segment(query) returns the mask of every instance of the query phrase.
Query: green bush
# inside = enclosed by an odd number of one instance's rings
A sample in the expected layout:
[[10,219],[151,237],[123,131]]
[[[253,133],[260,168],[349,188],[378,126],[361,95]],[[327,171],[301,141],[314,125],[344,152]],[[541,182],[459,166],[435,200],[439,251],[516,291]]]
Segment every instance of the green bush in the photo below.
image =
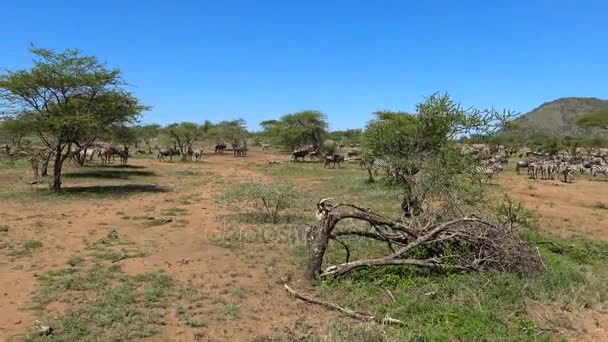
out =
[[303,192],[292,185],[284,183],[278,184],[268,184],[255,180],[251,180],[241,183],[235,184],[218,198],[217,202],[240,207],[238,208],[247,207],[260,212],[265,216],[273,223],[279,222],[279,213],[284,210],[293,207],[303,196]]

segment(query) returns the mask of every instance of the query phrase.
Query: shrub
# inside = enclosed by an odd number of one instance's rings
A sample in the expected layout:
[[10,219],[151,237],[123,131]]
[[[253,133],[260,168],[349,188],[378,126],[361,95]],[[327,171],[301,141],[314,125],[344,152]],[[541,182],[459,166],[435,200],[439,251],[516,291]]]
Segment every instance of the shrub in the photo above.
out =
[[244,182],[235,184],[218,198],[218,202],[231,205],[248,206],[252,209],[259,211],[269,218],[272,223],[278,222],[280,212],[293,206],[299,200],[303,197],[303,193],[291,184],[282,183],[280,184],[268,184],[255,180],[251,180]]

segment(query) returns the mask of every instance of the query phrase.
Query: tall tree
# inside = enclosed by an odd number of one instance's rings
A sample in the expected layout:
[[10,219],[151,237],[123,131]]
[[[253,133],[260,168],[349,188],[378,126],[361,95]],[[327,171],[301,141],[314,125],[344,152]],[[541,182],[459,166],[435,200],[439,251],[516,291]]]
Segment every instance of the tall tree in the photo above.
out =
[[148,152],[152,154],[152,145],[151,147],[152,140],[156,138],[160,134],[160,130],[161,126],[157,124],[147,124],[149,125],[137,126],[135,128],[136,134],[138,138],[142,140],[148,147]]
[[203,134],[207,129],[205,125],[200,125],[190,122],[173,123],[164,128],[165,133],[170,137],[174,144],[180,151],[182,156],[182,160],[187,160],[188,156],[187,152],[191,149],[194,142],[202,138]]
[[424,207],[432,202],[450,206],[455,198],[462,200],[469,191],[462,188],[470,184],[466,180],[475,176],[473,169],[474,161],[465,155],[461,154],[456,143],[457,139],[470,133],[489,134],[504,128],[508,120],[514,115],[510,112],[490,110],[464,109],[446,94],[433,94],[417,105],[415,113],[383,111],[375,113],[376,119],[369,122],[363,141],[364,156],[367,161],[383,160],[388,169],[388,177],[391,182],[402,190],[403,195],[402,208],[406,217],[416,216],[424,211]]
[[12,147],[16,148],[20,148],[23,138],[32,133],[31,128],[25,120],[21,120],[17,118],[8,118],[0,121],[0,136],[4,137],[9,139]]
[[278,120],[270,120],[264,121],[260,124],[263,130],[263,136],[275,144],[292,149],[296,147],[309,144],[317,147],[321,147],[326,136],[328,126],[325,115],[322,112],[314,110],[306,110],[300,112],[284,115]]
[[210,136],[214,139],[219,143],[227,142],[233,146],[237,146],[243,143],[243,141],[247,138],[249,133],[246,128],[246,121],[243,119],[236,119],[238,120],[222,121],[212,126],[209,131]]
[[124,89],[125,84],[118,69],[109,69],[94,56],[83,55],[78,49],[69,49],[62,52],[39,48],[30,48],[34,56],[33,66],[26,70],[8,71],[0,76],[0,102],[7,107],[20,110],[19,117],[27,121],[30,126],[46,147],[54,153],[53,181],[50,188],[55,191],[61,191],[61,176],[63,163],[68,157],[73,145],[81,146],[89,143],[105,133],[109,127],[114,127],[130,123],[147,108],[129,92]]

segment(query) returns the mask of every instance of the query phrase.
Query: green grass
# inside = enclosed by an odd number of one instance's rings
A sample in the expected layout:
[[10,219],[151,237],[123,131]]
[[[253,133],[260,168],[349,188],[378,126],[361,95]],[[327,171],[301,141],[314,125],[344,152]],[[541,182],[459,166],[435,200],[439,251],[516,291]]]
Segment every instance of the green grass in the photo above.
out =
[[181,216],[186,215],[188,214],[188,210],[184,208],[175,207],[171,207],[171,208],[162,209],[161,211],[161,215],[168,216]]
[[[569,321],[556,319],[549,322],[533,322],[528,313],[528,302],[533,301],[563,308],[578,309],[582,308],[604,310],[608,307],[608,284],[602,279],[608,279],[608,243],[579,238],[564,240],[540,231],[534,226],[539,221],[531,219],[529,228],[523,228],[523,238],[537,244],[547,270],[541,275],[530,278],[523,278],[516,275],[495,273],[473,273],[465,274],[433,271],[408,267],[391,267],[356,270],[338,279],[327,279],[317,283],[317,296],[343,304],[352,309],[373,313],[380,317],[387,315],[405,321],[405,327],[365,326],[361,328],[329,329],[335,340],[361,341],[458,340],[550,340],[550,331],[571,329]],[[392,217],[399,217],[399,196],[381,183],[367,184],[365,171],[351,166],[340,170],[329,170],[310,163],[299,165],[276,165],[256,168],[273,177],[299,184],[306,184],[306,189],[317,193],[319,198],[332,197],[338,202],[353,202]],[[386,245],[352,238],[346,240],[351,248],[351,260],[388,254]],[[331,242],[326,255],[326,264],[343,262],[345,255],[343,247]],[[306,257],[305,244],[294,244],[293,251],[296,267],[305,267]],[[302,212],[313,213],[313,208],[299,208]],[[394,303],[386,294],[388,289],[396,299]],[[248,243],[241,235],[238,242]],[[238,241],[229,240],[233,245]]]
[[24,242],[19,250],[14,250],[8,254],[10,255],[8,256],[21,257],[30,256],[34,253],[33,252],[43,247],[43,246],[42,242],[35,240],[31,240]]
[[125,276],[118,265],[106,266],[94,265],[87,268],[71,268],[61,269],[38,276],[40,289],[34,298],[40,307],[56,301],[68,303],[70,308],[68,312],[56,319],[46,318],[45,322],[50,322],[54,332],[51,336],[42,337],[33,336],[23,339],[27,341],[74,341],[95,340],[114,341],[140,339],[153,336],[158,332],[159,327],[164,323],[170,290],[174,285],[173,279],[166,274],[158,272],[150,272],[132,276]]

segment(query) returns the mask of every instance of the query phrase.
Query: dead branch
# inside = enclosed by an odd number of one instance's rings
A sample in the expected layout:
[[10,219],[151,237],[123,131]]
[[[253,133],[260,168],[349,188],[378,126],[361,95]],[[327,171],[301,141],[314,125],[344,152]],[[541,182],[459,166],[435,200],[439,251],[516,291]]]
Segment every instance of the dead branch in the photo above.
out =
[[[373,267],[393,265],[404,265],[464,271],[480,271],[487,270],[506,271],[524,274],[539,272],[544,268],[535,248],[519,239],[511,230],[476,217],[456,218],[442,223],[434,224],[428,221],[425,225],[414,220],[407,224],[388,219],[370,210],[350,204],[330,204],[330,197],[319,201],[317,205],[318,211],[317,216],[320,222],[318,226],[309,227],[307,233],[308,238],[309,258],[307,275],[311,279],[316,277],[339,276],[361,267]],[[322,268],[323,259],[329,240],[344,236],[351,236],[379,241],[388,244],[392,254],[376,258],[351,261]],[[367,222],[375,231],[350,230],[342,231],[336,228],[339,222],[345,219],[351,219]],[[424,251],[425,259],[412,257],[418,254],[413,251]],[[342,246],[347,249],[349,257],[351,253],[345,243],[341,241]],[[400,248],[395,251],[391,245],[395,245]],[[423,226],[418,229],[412,227]]]
[[346,308],[337,304],[317,299],[311,297],[298,292],[288,286],[286,278],[282,278],[283,284],[287,292],[296,298],[304,301],[310,303],[319,305],[329,309],[335,310],[340,312],[352,318],[368,322],[375,322],[381,324],[387,324],[406,325],[403,321],[386,316],[385,318],[381,319],[374,316],[370,314],[356,311]]

